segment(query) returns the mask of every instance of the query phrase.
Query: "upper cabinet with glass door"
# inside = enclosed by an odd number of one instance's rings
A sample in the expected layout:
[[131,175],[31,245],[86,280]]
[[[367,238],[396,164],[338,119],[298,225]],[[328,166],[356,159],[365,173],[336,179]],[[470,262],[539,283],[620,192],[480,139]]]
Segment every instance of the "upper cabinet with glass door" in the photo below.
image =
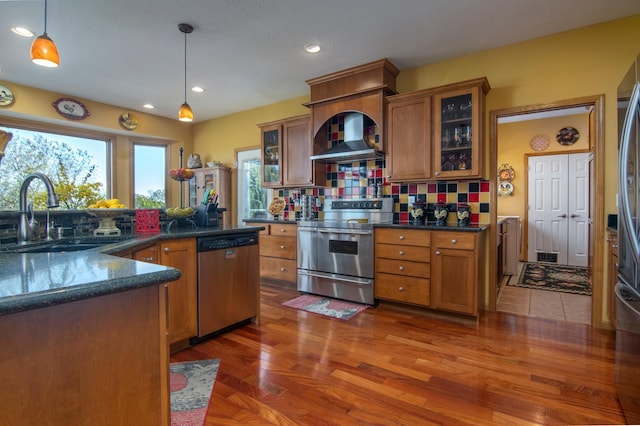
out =
[[433,177],[437,179],[476,178],[482,178],[482,170],[484,105],[485,95],[489,90],[489,84],[485,78],[449,85],[445,90],[433,96],[434,103],[433,142],[434,148]]
[[262,143],[261,161],[262,165],[262,181],[261,183],[263,187],[281,187],[283,183],[282,164],[282,126],[279,124],[269,124],[260,127],[261,131]]

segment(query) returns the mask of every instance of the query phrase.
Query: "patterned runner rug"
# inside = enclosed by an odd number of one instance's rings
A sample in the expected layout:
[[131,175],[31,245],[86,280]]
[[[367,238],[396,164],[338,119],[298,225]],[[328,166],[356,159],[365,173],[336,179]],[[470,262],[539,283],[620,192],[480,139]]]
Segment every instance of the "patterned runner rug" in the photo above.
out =
[[510,280],[507,285],[536,289],[578,294],[587,295],[592,295],[591,285],[588,280],[587,268],[574,266],[548,264],[542,263],[526,263],[523,268],[519,279],[517,283]]
[[358,304],[330,298],[312,295],[303,295],[289,301],[282,303],[282,305],[335,318],[347,320],[367,309],[367,305]]
[[171,426],[200,426],[204,424],[210,399],[217,373],[220,361],[219,359],[192,361],[177,363],[171,363],[170,370],[171,412]]

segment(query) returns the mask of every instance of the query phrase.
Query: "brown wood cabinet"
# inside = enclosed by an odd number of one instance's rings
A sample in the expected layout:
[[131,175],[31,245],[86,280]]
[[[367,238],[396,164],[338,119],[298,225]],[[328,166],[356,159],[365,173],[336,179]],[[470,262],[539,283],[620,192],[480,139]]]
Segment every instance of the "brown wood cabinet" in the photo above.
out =
[[483,128],[485,95],[489,90],[489,85],[486,78],[479,79],[462,82],[439,88],[439,92],[433,95],[433,179],[455,179],[482,178],[483,152]]
[[263,223],[251,223],[247,222],[247,226],[263,226],[265,230],[260,231],[260,278],[265,279],[279,281],[297,285],[297,224]]
[[420,92],[393,96],[388,98],[387,111],[387,159],[386,163],[387,171],[387,180],[393,182],[403,182],[427,179],[431,177],[431,95]]
[[175,352],[188,346],[188,340],[196,334],[197,330],[197,262],[196,243],[194,238],[185,238],[183,239],[167,240],[157,244],[117,254],[123,257],[128,257],[141,261],[159,264],[179,269],[182,274],[178,280],[165,284],[167,303],[167,325],[168,341],[171,346],[171,352]]
[[309,159],[313,152],[313,145],[310,127],[310,115],[285,119],[270,123],[260,124],[262,147],[261,157],[262,163],[262,187],[292,187],[321,186],[325,184],[326,177],[322,163],[317,164]]
[[197,330],[197,262],[196,243],[194,237],[185,239],[167,240],[159,243],[159,252],[160,264],[178,269],[182,272],[181,278],[168,284],[168,330],[169,342],[172,346],[172,352],[181,347],[188,347],[188,339],[196,334]]
[[616,304],[615,287],[617,283],[618,252],[618,236],[617,231],[609,231],[607,237],[609,253],[608,276],[608,290],[609,312],[609,317],[613,328],[615,329],[616,325]]
[[432,289],[431,306],[437,309],[475,316],[478,314],[478,291],[479,283],[483,281],[480,271],[478,256],[478,249],[481,245],[479,240],[481,233],[444,232],[433,232],[431,240],[431,259],[432,269],[431,279]]
[[430,306],[431,290],[430,238],[432,233],[423,230],[393,229],[375,229],[375,298],[428,307]]

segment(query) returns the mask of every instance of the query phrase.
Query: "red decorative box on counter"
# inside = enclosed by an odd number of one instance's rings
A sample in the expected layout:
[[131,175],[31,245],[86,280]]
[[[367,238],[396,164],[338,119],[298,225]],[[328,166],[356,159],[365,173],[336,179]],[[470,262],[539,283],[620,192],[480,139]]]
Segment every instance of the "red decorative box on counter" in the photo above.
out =
[[152,233],[160,231],[159,210],[157,209],[136,209],[136,218],[135,233]]

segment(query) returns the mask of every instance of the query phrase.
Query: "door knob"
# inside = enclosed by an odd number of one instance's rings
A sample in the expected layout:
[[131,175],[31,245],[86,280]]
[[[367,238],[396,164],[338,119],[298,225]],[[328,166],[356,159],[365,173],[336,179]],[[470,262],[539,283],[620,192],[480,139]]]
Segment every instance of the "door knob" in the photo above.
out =
[[579,217],[579,215],[575,214],[571,214],[570,217],[573,218]]
[[558,217],[562,218],[566,218],[567,216],[567,214],[561,214],[563,215],[559,215]]

